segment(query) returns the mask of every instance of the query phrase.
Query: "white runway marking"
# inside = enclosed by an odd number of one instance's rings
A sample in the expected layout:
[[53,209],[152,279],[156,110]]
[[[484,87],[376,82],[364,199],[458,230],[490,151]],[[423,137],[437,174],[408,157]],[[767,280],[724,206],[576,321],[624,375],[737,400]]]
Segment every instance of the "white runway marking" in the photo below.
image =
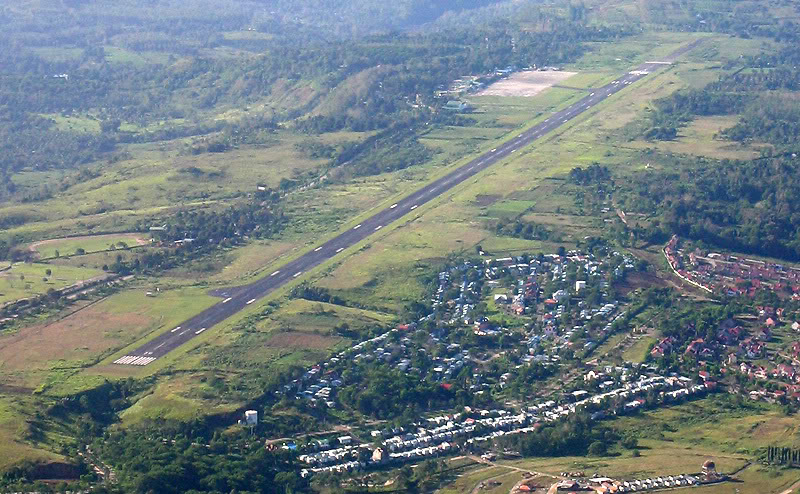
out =
[[198,335],[200,334],[206,330],[206,328],[203,328],[199,329],[199,330],[194,333]]
[[355,230],[361,227],[363,225],[359,224],[353,228]]
[[345,248],[340,248],[336,250],[336,253],[339,253],[343,251],[344,249]]
[[390,209],[393,209],[397,207],[399,205],[396,203],[394,204],[391,206],[390,205]]
[[293,278],[295,278],[301,275],[302,273],[302,271],[299,271],[293,275]]
[[317,252],[321,250],[322,248],[321,246],[319,247],[315,249],[314,248],[314,252]]
[[170,331],[173,333],[181,329],[181,326],[179,326],[177,327]]
[[278,270],[274,272],[269,276],[273,277],[277,275],[280,271]]
[[419,205],[415,205],[411,207],[410,210],[413,210],[417,208],[418,206]]
[[253,304],[251,303],[255,302],[256,299],[252,299],[248,301],[247,300],[246,305]]
[[375,231],[376,231],[380,230],[383,226],[381,225],[377,227],[376,226]]
[[232,297],[229,297],[225,299],[222,303],[224,304],[230,301],[231,299],[232,301]]

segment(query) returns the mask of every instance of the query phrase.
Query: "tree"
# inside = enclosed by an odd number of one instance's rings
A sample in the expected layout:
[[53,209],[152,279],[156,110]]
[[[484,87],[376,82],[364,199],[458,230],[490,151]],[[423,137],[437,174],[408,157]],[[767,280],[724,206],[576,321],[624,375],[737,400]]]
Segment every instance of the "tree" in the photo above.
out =
[[605,456],[607,453],[607,447],[605,443],[600,441],[596,441],[591,443],[588,450],[589,455],[594,456]]

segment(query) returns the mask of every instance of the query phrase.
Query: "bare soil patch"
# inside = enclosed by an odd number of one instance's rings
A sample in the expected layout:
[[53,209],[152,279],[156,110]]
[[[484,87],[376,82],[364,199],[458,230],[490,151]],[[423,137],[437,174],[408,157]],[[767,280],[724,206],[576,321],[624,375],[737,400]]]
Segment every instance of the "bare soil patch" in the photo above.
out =
[[619,288],[622,294],[625,295],[639,288],[645,288],[654,287],[663,288],[668,286],[667,282],[653,273],[647,272],[632,272],[627,274],[624,282],[619,285]]
[[499,81],[492,84],[482,91],[476,94],[476,96],[504,96],[533,97],[548,88],[578,73],[575,72],[555,71],[524,71],[516,73],[505,79]]
[[331,347],[341,341],[341,337],[334,337],[295,331],[281,332],[277,333],[269,339],[267,345],[271,347],[284,348],[296,348],[319,349],[323,349]]

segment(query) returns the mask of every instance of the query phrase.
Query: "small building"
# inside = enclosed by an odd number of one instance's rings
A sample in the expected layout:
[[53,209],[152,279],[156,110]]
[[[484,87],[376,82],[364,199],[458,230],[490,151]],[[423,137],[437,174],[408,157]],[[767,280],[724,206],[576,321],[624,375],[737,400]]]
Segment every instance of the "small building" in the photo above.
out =
[[586,288],[586,281],[579,280],[575,282],[575,291],[578,292]]
[[443,110],[459,113],[466,113],[471,111],[472,107],[468,103],[461,101],[454,100],[450,100],[443,106]]
[[245,413],[245,423],[248,425],[257,425],[258,421],[258,412],[255,410],[247,410]]

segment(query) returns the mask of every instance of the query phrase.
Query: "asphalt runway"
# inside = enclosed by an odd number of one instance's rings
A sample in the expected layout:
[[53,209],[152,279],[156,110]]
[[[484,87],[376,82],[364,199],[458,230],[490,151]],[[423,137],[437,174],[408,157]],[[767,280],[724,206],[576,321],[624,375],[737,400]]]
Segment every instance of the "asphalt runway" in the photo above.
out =
[[703,41],[697,39],[658,61],[644,63],[603,87],[598,88],[577,102],[558,112],[514,138],[476,158],[370,217],[362,222],[249,285],[215,291],[223,300],[153,339],[126,355],[114,361],[115,364],[141,366],[147,365],[197,336],[291,281],[338,254],[347,248],[363,240],[473,176],[530,144],[633,83],[653,72],[668,65]]

